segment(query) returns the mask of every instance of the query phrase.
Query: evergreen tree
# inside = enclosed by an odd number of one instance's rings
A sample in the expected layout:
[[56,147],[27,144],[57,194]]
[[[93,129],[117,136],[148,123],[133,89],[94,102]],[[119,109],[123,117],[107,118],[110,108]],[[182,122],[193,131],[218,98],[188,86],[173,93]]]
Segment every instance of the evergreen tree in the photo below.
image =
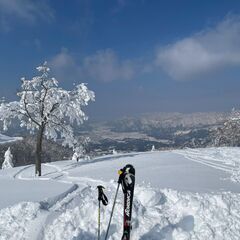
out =
[[11,152],[10,147],[9,147],[5,153],[4,156],[4,161],[2,165],[2,169],[6,169],[15,167],[14,166],[13,161],[13,156]]

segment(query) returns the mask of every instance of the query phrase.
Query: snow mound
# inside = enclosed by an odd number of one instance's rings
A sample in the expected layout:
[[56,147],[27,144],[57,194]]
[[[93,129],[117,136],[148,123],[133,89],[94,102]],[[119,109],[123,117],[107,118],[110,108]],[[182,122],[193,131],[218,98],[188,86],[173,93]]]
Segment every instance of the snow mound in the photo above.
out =
[[22,202],[11,207],[3,209],[0,210],[0,239],[7,240],[14,240],[19,239],[23,240],[27,239],[26,237],[27,233],[32,221],[36,218],[40,210],[40,203]]
[[[133,222],[132,239],[149,240],[157,240],[161,239],[172,240],[190,240],[194,239],[207,240],[211,240],[240,239],[240,222],[238,217],[240,213],[239,204],[240,198],[240,194],[236,194],[222,193],[217,195],[209,194],[185,193],[168,189],[161,190],[136,186],[135,197],[133,209]],[[87,187],[69,194],[64,201],[58,203],[57,207],[48,210],[52,212],[49,218],[42,234],[42,239],[51,240],[74,240],[81,239],[92,240],[96,239],[97,229],[98,202],[96,198],[96,189],[91,187]],[[25,239],[31,221],[37,217],[41,212],[40,205],[36,203],[22,203],[0,211],[0,217],[5,220],[0,224],[1,234],[7,239]],[[121,236],[123,214],[122,213],[123,205],[121,199],[123,194],[119,194],[110,229],[109,240],[119,240]],[[102,223],[102,239],[105,235],[105,232],[112,206],[110,205],[101,209]],[[112,203],[116,188],[116,184],[112,184],[109,193],[111,192],[110,201]],[[13,235],[7,233],[15,231]],[[9,223],[7,226],[6,221]]]

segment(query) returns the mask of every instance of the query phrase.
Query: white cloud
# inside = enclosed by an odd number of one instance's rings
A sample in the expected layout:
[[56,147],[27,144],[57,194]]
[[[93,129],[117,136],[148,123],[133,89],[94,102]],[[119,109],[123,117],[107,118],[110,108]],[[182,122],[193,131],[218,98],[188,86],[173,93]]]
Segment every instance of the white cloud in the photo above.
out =
[[18,20],[22,20],[28,23],[34,23],[39,19],[46,21],[52,21],[54,17],[53,11],[45,1],[19,0],[0,0],[0,16],[1,26],[5,28],[5,30],[9,29],[12,22]]
[[164,71],[171,77],[176,80],[189,80],[205,76],[205,74],[218,73],[223,71],[229,67],[240,67],[240,17],[234,16],[228,16],[221,22],[214,27],[197,33],[191,36],[178,41],[173,44],[159,48],[156,53],[156,56],[151,58],[144,56],[140,59],[122,59],[111,49],[100,50],[91,55],[84,58],[78,62],[65,48],[51,60],[52,65],[59,76],[66,78],[73,76],[76,81],[79,80],[84,81],[93,80],[105,82],[109,82],[119,80],[129,80],[140,76],[144,74],[157,74],[156,70]]
[[182,80],[195,78],[197,76],[222,69],[231,66],[240,66],[240,18],[235,16],[229,16],[221,22],[214,28],[211,28],[188,37],[168,46],[158,49],[155,64],[164,70],[173,78],[177,80]]
[[120,60],[116,53],[112,50],[111,49],[107,49],[105,50],[97,51],[94,55],[86,57],[83,62],[82,69],[83,74],[89,76],[90,78],[105,82],[108,82],[116,80],[128,80],[132,78],[136,75],[137,67],[136,63],[133,62],[135,61],[127,60]]
[[95,54],[88,56],[83,59],[81,63],[77,63],[73,56],[65,49],[62,49],[62,51],[51,59],[51,64],[58,76],[66,76],[66,77],[70,74],[76,78],[83,80],[93,80],[105,82],[109,82],[119,80],[129,80],[136,76],[139,68],[137,61],[127,60],[120,60],[116,53],[113,50],[109,49],[97,51]]
[[72,80],[78,80],[75,78],[79,78],[80,76],[80,68],[76,63],[74,59],[71,55],[66,48],[63,48],[60,53],[59,53],[52,58],[49,63],[52,68],[53,72],[58,76],[56,77],[62,80],[68,80],[69,78]]

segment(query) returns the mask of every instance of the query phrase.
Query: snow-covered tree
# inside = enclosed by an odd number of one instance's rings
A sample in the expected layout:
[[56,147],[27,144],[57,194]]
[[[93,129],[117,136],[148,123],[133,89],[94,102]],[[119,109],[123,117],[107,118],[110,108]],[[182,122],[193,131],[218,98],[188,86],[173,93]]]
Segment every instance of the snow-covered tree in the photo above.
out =
[[155,145],[152,145],[151,152],[153,152],[157,149],[155,149]]
[[78,162],[79,161],[81,157],[83,157],[85,153],[85,149],[81,146],[80,146],[78,147],[74,150],[74,152],[72,157],[72,161],[73,160]]
[[233,109],[230,115],[226,121],[224,123],[222,127],[217,128],[213,135],[214,135],[214,144],[218,146],[220,145],[233,146],[240,146],[240,111],[235,109]]
[[4,161],[2,165],[2,169],[6,169],[15,167],[14,166],[13,161],[13,156],[11,152],[10,147],[9,147],[5,153],[4,156]]
[[0,118],[3,122],[4,130],[7,130],[13,119],[19,119],[21,127],[25,127],[32,133],[37,132],[36,153],[36,166],[35,171],[36,175],[41,176],[42,144],[43,136],[49,139],[56,140],[59,136],[63,140],[62,144],[74,148],[77,142],[74,136],[74,131],[73,124],[81,125],[87,118],[82,108],[83,107],[88,105],[89,101],[93,101],[95,97],[94,92],[90,91],[84,83],[77,85],[72,91],[65,90],[58,86],[58,81],[54,78],[50,77],[50,69],[46,62],[41,66],[37,67],[39,75],[34,77],[30,80],[22,79],[21,89],[17,94],[20,100],[7,103],[5,102],[1,103],[0,108]]
[[119,153],[114,149],[113,148],[112,153],[113,155],[117,155]]
[[73,146],[74,153],[72,157],[72,161],[73,160],[78,162],[81,158],[85,160],[89,160],[89,156],[86,154],[86,150],[87,146],[90,141],[89,137],[84,139],[78,139],[78,140],[74,147]]

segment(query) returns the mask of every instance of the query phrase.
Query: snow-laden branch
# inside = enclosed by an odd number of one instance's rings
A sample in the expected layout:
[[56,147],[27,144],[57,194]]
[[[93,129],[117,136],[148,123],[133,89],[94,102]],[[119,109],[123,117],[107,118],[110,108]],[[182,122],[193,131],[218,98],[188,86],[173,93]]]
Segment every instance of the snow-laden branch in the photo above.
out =
[[49,77],[50,70],[46,62],[41,66],[37,67],[39,75],[34,77],[30,80],[22,78],[21,90],[17,94],[19,101],[9,102],[10,103],[2,102],[0,105],[0,119],[3,123],[5,131],[11,124],[12,119],[19,119],[21,127],[25,127],[32,132],[44,128],[44,135],[48,138],[56,140],[58,136],[64,139],[63,143],[73,147],[75,143],[73,127],[74,124],[81,125],[87,118],[87,117],[82,108],[88,105],[90,101],[94,101],[95,97],[94,92],[89,90],[86,85],[82,83],[78,85],[72,90],[65,90],[58,86],[58,82],[55,78]]

